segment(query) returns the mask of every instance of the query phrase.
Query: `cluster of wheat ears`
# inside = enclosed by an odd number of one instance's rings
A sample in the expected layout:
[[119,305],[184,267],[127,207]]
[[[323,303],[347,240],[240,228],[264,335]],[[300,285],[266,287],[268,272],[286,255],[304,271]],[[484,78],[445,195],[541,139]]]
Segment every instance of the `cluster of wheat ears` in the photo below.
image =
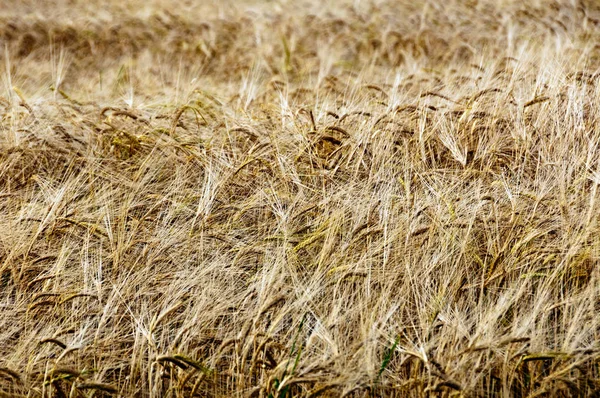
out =
[[2,1],[0,11],[0,397],[155,397],[438,396],[493,397],[597,396],[600,392],[600,197],[600,8],[597,1],[508,0],[384,1],[130,1]]

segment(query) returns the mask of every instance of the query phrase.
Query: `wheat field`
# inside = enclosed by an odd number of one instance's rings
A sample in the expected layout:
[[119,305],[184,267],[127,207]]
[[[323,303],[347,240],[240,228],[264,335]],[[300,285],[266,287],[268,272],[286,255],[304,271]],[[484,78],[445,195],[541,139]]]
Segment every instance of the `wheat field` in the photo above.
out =
[[166,1],[0,0],[0,397],[591,397],[600,395],[600,198],[600,3],[590,0],[315,1]]

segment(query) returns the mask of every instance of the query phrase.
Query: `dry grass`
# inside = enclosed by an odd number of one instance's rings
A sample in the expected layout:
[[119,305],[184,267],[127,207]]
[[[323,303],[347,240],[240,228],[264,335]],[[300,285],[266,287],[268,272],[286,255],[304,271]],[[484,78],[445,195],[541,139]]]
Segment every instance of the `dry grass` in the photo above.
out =
[[147,2],[21,1],[18,7],[4,0],[0,9],[1,76],[0,109],[0,397],[199,396],[227,397],[358,396],[595,396],[600,393],[600,238],[598,187],[600,183],[600,46],[600,11],[593,1],[447,1],[416,4],[410,1],[298,2]]

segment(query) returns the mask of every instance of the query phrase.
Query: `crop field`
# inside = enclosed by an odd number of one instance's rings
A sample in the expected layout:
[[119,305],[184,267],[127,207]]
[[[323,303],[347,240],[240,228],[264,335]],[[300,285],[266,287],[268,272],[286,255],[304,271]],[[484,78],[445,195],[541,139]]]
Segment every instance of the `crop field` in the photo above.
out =
[[589,0],[540,0],[168,1],[0,0],[0,397],[565,397],[594,397],[600,392],[600,2]]

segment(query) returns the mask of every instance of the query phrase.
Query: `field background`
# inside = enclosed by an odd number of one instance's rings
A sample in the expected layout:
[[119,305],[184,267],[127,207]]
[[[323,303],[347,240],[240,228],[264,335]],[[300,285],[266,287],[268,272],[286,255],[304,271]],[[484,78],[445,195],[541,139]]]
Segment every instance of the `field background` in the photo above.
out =
[[600,4],[594,1],[224,1],[0,1],[0,397],[142,397],[439,396],[494,397],[597,396],[600,392],[600,230],[599,226],[600,142]]

